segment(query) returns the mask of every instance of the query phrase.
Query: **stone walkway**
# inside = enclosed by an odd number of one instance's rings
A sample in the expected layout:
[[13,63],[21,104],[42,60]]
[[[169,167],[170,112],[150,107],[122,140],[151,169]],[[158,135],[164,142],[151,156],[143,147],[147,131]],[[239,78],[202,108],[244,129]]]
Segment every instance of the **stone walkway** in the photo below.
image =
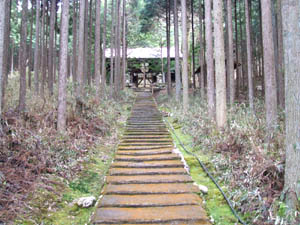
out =
[[201,205],[201,200],[197,193],[199,190],[193,183],[191,178],[186,171],[179,155],[173,153],[173,141],[166,127],[150,93],[143,92],[138,94],[130,117],[127,122],[127,127],[121,142],[118,148],[114,162],[111,166],[107,180],[107,184],[104,189],[102,198],[92,219],[92,224],[178,224],[182,225],[187,224],[210,224],[205,212]]

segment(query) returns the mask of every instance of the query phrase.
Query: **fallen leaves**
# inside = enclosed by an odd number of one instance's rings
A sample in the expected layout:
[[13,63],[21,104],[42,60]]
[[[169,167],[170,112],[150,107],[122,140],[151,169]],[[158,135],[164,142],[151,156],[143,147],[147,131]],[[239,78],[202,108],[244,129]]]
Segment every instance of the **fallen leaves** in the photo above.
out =
[[[14,220],[17,215],[21,214],[27,210],[34,212],[38,210],[26,203],[28,196],[38,187],[46,190],[55,194],[55,190],[48,184],[53,184],[53,180],[47,178],[49,174],[54,174],[67,180],[71,180],[82,168],[81,164],[88,160],[89,153],[99,142],[103,142],[105,137],[111,134],[121,116],[122,105],[113,100],[105,99],[99,104],[91,95],[85,99],[85,105],[89,108],[80,116],[76,115],[71,93],[67,96],[69,102],[67,112],[67,129],[66,133],[62,135],[58,133],[56,129],[57,113],[57,98],[55,97],[43,101],[38,97],[32,95],[27,107],[28,111],[22,114],[17,113],[13,108],[6,109],[4,114],[2,123],[4,135],[0,136],[0,223]],[[128,96],[124,95],[123,101],[128,100]],[[56,186],[61,184],[57,181]],[[7,105],[16,105],[12,103]]]
[[283,118],[279,119],[279,125],[272,135],[272,138],[268,144],[265,143],[267,133],[265,128],[264,105],[258,101],[256,103],[256,115],[253,115],[244,103],[237,104],[228,111],[227,127],[221,131],[217,129],[216,124],[209,119],[207,106],[203,100],[196,96],[192,101],[188,112],[184,112],[181,105],[177,103],[174,99],[168,101],[162,97],[157,98],[164,110],[173,115],[174,121],[182,126],[182,131],[193,137],[194,143],[189,143],[197,151],[201,151],[210,157],[212,171],[218,180],[228,187],[228,191],[235,206],[250,224],[260,225],[265,224],[274,224],[274,218],[270,218],[270,213],[276,214],[276,203],[283,189],[284,179],[284,132],[283,134],[284,126]]

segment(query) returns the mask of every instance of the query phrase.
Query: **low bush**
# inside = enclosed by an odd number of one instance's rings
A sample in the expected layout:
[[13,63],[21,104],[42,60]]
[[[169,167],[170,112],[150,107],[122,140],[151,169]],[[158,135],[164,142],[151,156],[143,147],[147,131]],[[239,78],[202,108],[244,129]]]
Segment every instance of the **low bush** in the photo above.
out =
[[217,129],[216,123],[209,118],[206,100],[196,96],[190,100],[190,107],[187,113],[184,112],[181,104],[176,102],[174,98],[169,100],[164,96],[159,96],[158,101],[162,110],[167,114],[173,118],[173,124],[181,127],[182,131],[192,137],[193,141],[192,145],[195,153],[207,154],[210,158],[212,171],[217,180],[228,187],[228,194],[235,207],[249,224],[273,224],[277,221],[282,219],[278,213],[279,208],[278,201],[284,186],[284,161],[285,157],[284,140],[284,120],[283,113],[279,115],[279,122],[272,135],[266,131],[265,113],[264,104],[259,100],[255,100],[255,113],[251,112],[248,106],[244,103],[235,104],[232,108],[228,109],[227,116],[227,124],[225,128],[221,130]]

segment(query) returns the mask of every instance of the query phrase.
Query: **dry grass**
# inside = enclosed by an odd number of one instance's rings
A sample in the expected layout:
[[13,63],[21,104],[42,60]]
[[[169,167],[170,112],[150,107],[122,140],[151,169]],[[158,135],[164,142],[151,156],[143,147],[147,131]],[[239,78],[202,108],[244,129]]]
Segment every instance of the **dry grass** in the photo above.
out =
[[51,180],[47,179],[47,174],[53,174],[66,180],[71,181],[74,177],[81,169],[81,164],[88,159],[89,150],[96,146],[100,143],[105,141],[107,136],[112,136],[116,139],[116,131],[118,123],[122,120],[124,104],[130,101],[132,94],[127,92],[122,94],[121,100],[117,101],[105,98],[98,102],[94,96],[95,92],[94,88],[87,88],[85,100],[85,110],[81,116],[76,115],[75,110],[75,103],[73,86],[69,82],[68,87],[67,131],[63,134],[59,134],[56,129],[57,117],[57,96],[47,97],[43,99],[34,95],[32,91],[28,90],[27,95],[27,112],[20,114],[15,110],[18,103],[18,92],[16,91],[18,86],[18,77],[16,75],[11,77],[7,90],[5,106],[2,123],[4,133],[0,138],[0,221],[6,222],[14,219],[28,207],[26,204],[27,198],[37,187],[42,185],[46,189],[51,190]]
[[[284,213],[278,213],[282,204],[280,197],[284,183],[284,160],[285,156],[284,143],[284,119],[283,114],[279,115],[279,123],[272,134],[267,133],[265,125],[265,111],[263,103],[258,100],[254,103],[256,111],[255,115],[251,112],[247,105],[240,103],[228,110],[227,126],[222,130],[218,130],[215,123],[208,117],[206,101],[196,96],[191,101],[191,106],[188,112],[184,113],[181,105],[177,103],[174,99],[167,100],[165,96],[158,97],[161,106],[173,119],[174,123],[182,127],[183,132],[192,136],[194,151],[204,153],[210,157],[211,163],[210,167],[216,178],[228,188],[228,194],[235,207],[243,215],[245,220],[250,224],[275,224],[275,221],[283,221]],[[268,144],[264,141],[271,135],[271,139]]]

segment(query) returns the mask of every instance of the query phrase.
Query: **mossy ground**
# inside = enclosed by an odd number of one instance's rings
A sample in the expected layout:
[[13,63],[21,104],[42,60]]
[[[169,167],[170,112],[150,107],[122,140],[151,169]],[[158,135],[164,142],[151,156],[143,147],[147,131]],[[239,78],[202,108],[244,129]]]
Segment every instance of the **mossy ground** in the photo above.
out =
[[[52,225],[75,225],[88,224],[90,218],[95,209],[95,207],[88,208],[86,209],[78,207],[73,201],[81,197],[92,196],[97,198],[100,196],[102,188],[105,182],[105,177],[112,160],[114,153],[114,146],[97,146],[92,152],[89,161],[84,163],[82,166],[82,170],[76,178],[70,182],[64,182],[63,185],[52,185],[54,190],[47,190],[43,188],[38,189],[34,195],[34,197],[29,204],[39,209],[39,213],[35,215],[32,215],[31,219],[26,218],[15,221],[15,224],[29,225],[37,222],[39,223]],[[105,154],[105,160],[101,157]]]
[[[30,193],[27,197],[27,208],[25,208],[23,213],[14,221],[14,224],[23,225],[41,224],[46,225],[78,225],[89,224],[92,215],[96,208],[96,206],[88,208],[79,208],[73,201],[82,197],[93,196],[98,200],[100,198],[102,189],[105,184],[105,178],[113,159],[118,142],[118,137],[123,133],[126,119],[130,113],[132,104],[132,101],[120,103],[118,111],[119,113],[118,119],[111,118],[114,122],[106,135],[91,148],[87,150],[87,155],[81,159],[77,159],[77,163],[80,167],[79,172],[75,171],[73,177],[66,178],[62,177],[57,174],[49,174],[45,175],[48,181],[52,181],[46,185],[42,183],[36,188],[34,193]],[[115,116],[116,112],[110,116]]]
[[[207,211],[208,215],[212,218],[213,223],[217,225],[233,225],[237,224],[237,220],[231,211],[224,198],[218,189],[203,170],[196,159],[192,156],[187,154],[181,146],[175,135],[171,132],[173,139],[175,142],[178,149],[182,152],[185,159],[190,169],[190,174],[193,180],[198,184],[204,185],[209,189],[208,194],[201,194],[204,202],[204,206]],[[193,152],[195,149],[192,148],[191,145],[193,141],[192,137],[182,132],[179,125],[170,117],[166,119],[170,122],[175,129],[176,134],[180,140],[189,151]],[[201,161],[210,169],[212,168],[209,155],[204,155],[204,153],[199,153],[199,150],[197,154]],[[226,188],[222,187],[225,192],[226,192]]]

